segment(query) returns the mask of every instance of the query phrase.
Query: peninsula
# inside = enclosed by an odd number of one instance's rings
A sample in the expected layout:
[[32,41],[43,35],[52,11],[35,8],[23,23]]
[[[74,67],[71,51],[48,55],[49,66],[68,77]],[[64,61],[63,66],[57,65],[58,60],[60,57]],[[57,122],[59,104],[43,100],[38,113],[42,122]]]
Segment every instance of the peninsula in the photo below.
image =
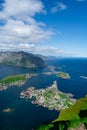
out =
[[57,110],[61,110],[67,108],[73,104],[74,104],[76,100],[71,97],[74,95],[70,94],[67,94],[62,92],[58,90],[57,82],[55,80],[52,85],[53,86],[48,87],[45,89],[38,89],[38,90],[33,87],[28,88],[26,91],[21,92],[20,97],[20,98],[24,98],[28,100],[29,99],[31,98],[32,101],[30,101],[34,104],[40,105],[44,107],[46,107],[50,110],[54,110],[53,109]]
[[68,79],[70,79],[70,75],[67,73],[59,71],[60,72],[56,72],[56,75],[61,78]]
[[8,87],[16,85],[17,86],[23,86],[21,85],[25,84],[25,83],[28,78],[32,78],[30,77],[34,75],[28,73],[27,74],[23,74],[15,75],[8,76],[1,80],[0,81],[0,90],[3,90],[8,88]]

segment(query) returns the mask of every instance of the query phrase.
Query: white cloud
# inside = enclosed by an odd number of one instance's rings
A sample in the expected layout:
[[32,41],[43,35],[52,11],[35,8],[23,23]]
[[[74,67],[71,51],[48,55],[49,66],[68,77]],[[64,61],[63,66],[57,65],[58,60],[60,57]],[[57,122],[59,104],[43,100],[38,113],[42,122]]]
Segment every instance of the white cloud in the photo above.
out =
[[5,3],[1,6],[3,6],[3,9],[1,13],[0,11],[0,18],[7,19],[5,18],[12,17],[17,17],[15,18],[19,17],[18,18],[25,16],[33,16],[37,13],[42,13],[40,12],[45,13],[44,6],[40,0],[5,0]]
[[56,48],[52,46],[37,46],[34,44],[29,44],[27,43],[23,44],[25,43],[22,43],[18,44],[7,44],[7,49],[6,46],[4,44],[0,44],[0,51],[3,51],[1,50],[6,51],[8,49],[10,51],[24,51],[35,54],[49,55],[53,55],[57,56],[64,55],[64,51],[58,48]]
[[51,12],[54,13],[58,12],[59,11],[63,11],[67,9],[67,7],[64,3],[60,2],[57,2],[55,6],[52,8],[51,7]]
[[42,47],[37,47],[37,49],[39,53],[39,54],[46,55],[56,55],[54,56],[62,55],[64,53],[63,50],[60,49],[52,46],[44,46]]
[[0,50],[22,50],[32,52],[38,53],[42,51],[39,50],[44,50],[34,44],[39,43],[40,43],[51,38],[53,34],[54,36],[55,32],[49,29],[46,29],[46,24],[41,21],[37,22],[34,17],[36,13],[46,13],[43,3],[39,0],[5,0],[5,3],[1,6],[3,7],[1,11],[0,12],[0,19],[2,23],[4,21],[3,27],[1,24],[0,27]]
[[10,19],[8,20],[6,25],[0,27],[0,39],[1,39],[2,36],[2,40],[0,40],[0,42],[0,43],[5,41],[5,37],[6,38],[8,42],[9,39],[9,43],[15,42],[19,42],[20,44],[20,42],[29,43],[40,43],[47,39],[48,39],[55,33],[49,30],[45,30],[42,28],[37,24],[26,24],[22,21],[16,20],[17,21]]

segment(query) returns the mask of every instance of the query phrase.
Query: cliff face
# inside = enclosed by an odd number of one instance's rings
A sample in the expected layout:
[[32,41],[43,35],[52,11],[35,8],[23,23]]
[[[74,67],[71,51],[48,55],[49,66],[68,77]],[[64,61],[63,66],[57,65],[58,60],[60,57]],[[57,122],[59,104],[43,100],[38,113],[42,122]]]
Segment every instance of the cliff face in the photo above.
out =
[[39,57],[35,55],[20,51],[21,52],[0,52],[0,64],[12,65],[16,66],[29,67],[29,68],[36,67],[44,67],[45,66],[45,62]]

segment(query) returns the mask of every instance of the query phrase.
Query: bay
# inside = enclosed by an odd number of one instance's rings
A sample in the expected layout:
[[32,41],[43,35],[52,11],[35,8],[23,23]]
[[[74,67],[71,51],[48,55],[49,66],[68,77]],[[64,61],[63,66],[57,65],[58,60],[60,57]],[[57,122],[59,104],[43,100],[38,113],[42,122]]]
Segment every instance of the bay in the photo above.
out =
[[[34,73],[38,74],[38,75],[27,80],[27,82],[21,87],[14,86],[9,88],[6,90],[0,91],[0,130],[35,130],[39,127],[38,126],[46,122],[49,122],[53,120],[57,117],[59,113],[58,111],[50,110],[41,106],[37,106],[33,104],[32,104],[30,100],[26,101],[25,99],[20,99],[20,95],[21,91],[25,90],[29,87],[33,86],[37,89],[41,88],[45,88],[53,83],[54,80],[57,80],[59,90],[68,93],[72,93],[74,96],[74,98],[78,99],[86,95],[87,93],[87,80],[80,77],[81,76],[87,76],[87,59],[85,58],[64,58],[60,59],[56,59],[47,61],[47,64],[50,66],[54,66],[56,71],[62,71],[70,74],[71,79],[63,79],[59,78],[54,74],[50,75],[50,76],[42,74],[45,72],[50,71],[48,67],[41,69],[42,68],[34,69],[30,69],[22,67],[15,67],[4,65],[0,65],[0,79],[1,79],[9,75],[13,75],[27,73]],[[3,108],[4,110],[6,108],[13,108],[14,110],[13,112],[7,113],[3,112]]]

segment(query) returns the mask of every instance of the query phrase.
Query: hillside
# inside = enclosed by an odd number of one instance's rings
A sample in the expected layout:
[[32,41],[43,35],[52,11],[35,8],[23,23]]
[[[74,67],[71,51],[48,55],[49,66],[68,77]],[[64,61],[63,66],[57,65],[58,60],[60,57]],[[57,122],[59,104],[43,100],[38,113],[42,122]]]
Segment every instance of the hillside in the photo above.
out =
[[48,124],[44,125],[43,125],[37,130],[45,130],[43,129],[48,130],[86,130],[87,126],[87,96],[84,96],[86,97],[80,99],[76,102],[77,103],[73,105],[69,108],[61,111],[59,116],[58,119],[57,119],[54,121]]
[[26,67],[30,68],[35,67],[44,67],[45,65],[45,63],[42,58],[39,57],[35,55],[27,53],[28,52],[24,52],[20,51],[21,52],[0,52],[0,64],[3,64],[17,66]]

